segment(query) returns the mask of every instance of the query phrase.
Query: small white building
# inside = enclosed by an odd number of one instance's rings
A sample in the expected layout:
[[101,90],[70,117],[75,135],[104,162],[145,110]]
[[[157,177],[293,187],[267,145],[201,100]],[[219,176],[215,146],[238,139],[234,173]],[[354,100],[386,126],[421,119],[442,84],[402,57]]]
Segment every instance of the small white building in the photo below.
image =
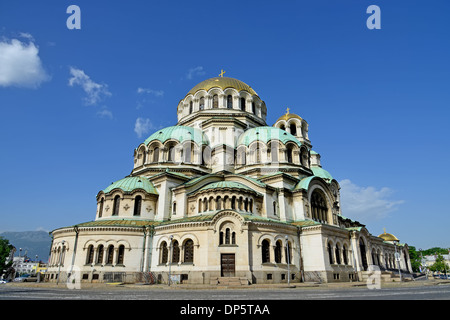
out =
[[[363,224],[345,217],[341,211],[339,184],[322,166],[320,155],[312,149],[308,123],[299,116],[288,111],[271,126],[266,125],[267,107],[253,88],[238,79],[218,77],[203,81],[190,90],[177,106],[178,123],[174,126],[158,130],[134,149],[134,160],[131,173],[99,191],[97,198],[97,210],[94,220],[54,230],[47,280],[55,282],[58,276],[65,279],[70,275],[78,275],[82,281],[96,282],[113,281],[136,282],[148,280],[166,282],[170,273],[176,280],[192,283],[218,283],[231,277],[247,283],[280,283],[290,281],[352,281],[360,279],[372,264],[385,270],[401,268],[405,273],[411,270],[407,245],[396,246],[390,234],[372,235]],[[394,256],[397,249],[400,253],[398,261]]]

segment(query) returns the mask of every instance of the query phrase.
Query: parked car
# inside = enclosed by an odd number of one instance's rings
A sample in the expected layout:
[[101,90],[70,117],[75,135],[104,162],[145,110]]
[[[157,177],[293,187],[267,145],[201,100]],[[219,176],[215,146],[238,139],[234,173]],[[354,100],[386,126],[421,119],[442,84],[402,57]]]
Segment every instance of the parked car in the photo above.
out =
[[25,277],[17,277],[12,281],[17,282],[25,282],[23,281],[27,278]]

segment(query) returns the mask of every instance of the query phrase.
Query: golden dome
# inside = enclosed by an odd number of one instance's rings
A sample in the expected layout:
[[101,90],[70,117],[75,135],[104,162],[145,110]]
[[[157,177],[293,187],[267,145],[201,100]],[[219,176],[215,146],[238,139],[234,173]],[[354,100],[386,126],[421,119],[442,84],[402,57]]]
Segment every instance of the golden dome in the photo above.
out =
[[248,92],[252,95],[258,95],[250,86],[243,82],[239,80],[233,78],[227,77],[215,77],[203,81],[198,84],[190,90],[186,96],[190,94],[194,94],[200,90],[205,90],[207,91],[212,88],[217,87],[223,90],[227,88],[234,88],[239,92],[244,90]]
[[389,233],[386,233],[385,229],[384,232],[384,233],[379,235],[378,237],[382,238],[385,241],[399,241],[399,239],[393,235]]
[[287,110],[286,114],[285,114],[278,118],[279,119],[275,122],[277,122],[281,120],[288,121],[290,119],[294,119],[292,118],[296,119],[303,120],[301,117],[295,114],[291,113],[289,113],[289,108],[287,108]]

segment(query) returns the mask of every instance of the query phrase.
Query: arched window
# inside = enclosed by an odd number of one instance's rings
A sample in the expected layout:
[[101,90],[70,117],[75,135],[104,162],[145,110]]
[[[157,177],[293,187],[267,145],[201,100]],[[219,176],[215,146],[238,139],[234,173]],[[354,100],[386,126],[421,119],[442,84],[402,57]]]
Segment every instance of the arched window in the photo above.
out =
[[228,227],[225,232],[225,244],[230,244],[230,230]]
[[224,243],[224,235],[223,231],[220,231],[219,236],[220,237],[219,240],[219,245],[223,245]]
[[262,243],[262,247],[261,245],[262,251],[262,263],[266,263],[270,262],[270,244],[268,240],[263,240]]
[[99,245],[97,249],[97,259],[96,263],[98,264],[102,264],[103,263],[104,247],[103,245]]
[[297,132],[297,128],[295,123],[291,123],[290,126],[290,133],[295,136],[296,136]]
[[120,245],[118,251],[117,264],[123,265],[124,261],[124,253],[125,249],[124,245]]
[[344,244],[343,251],[343,260],[345,265],[348,265],[348,259],[347,248]]
[[168,158],[167,156],[168,162],[173,162],[174,160],[174,146],[170,146],[168,149]]
[[279,162],[278,151],[278,144],[276,143],[271,143],[270,149],[271,157],[271,163],[277,163]]
[[275,262],[277,263],[281,263],[281,254],[282,250],[281,241],[277,241],[276,243],[275,250]]
[[204,110],[205,104],[205,100],[203,96],[201,99],[200,97],[199,106],[199,110]]
[[236,244],[236,234],[233,230],[231,237],[231,242],[232,244]]
[[93,245],[89,245],[87,252],[86,264],[92,264],[93,262],[94,254],[94,250]]
[[114,251],[114,247],[115,246],[111,245],[108,247],[107,256],[107,260],[106,264],[112,264],[113,262]]
[[324,198],[320,191],[315,190],[312,195],[311,198],[311,208],[312,216],[313,220],[325,222],[327,222],[327,216],[328,210],[325,199]]
[[190,101],[189,108],[189,114],[192,114],[193,110],[193,103],[194,102]]
[[255,114],[256,114],[256,107],[254,102],[252,102],[252,113]]
[[119,214],[120,202],[120,195],[116,195],[114,199],[113,208],[113,214],[111,215],[116,216],[120,215]]
[[221,210],[222,208],[222,200],[220,196],[219,195],[216,199],[216,210]]
[[147,153],[145,149],[143,149],[142,151],[143,159],[142,164],[143,166],[146,162],[146,157]]
[[187,163],[191,163],[191,156],[192,156],[191,154],[193,150],[193,146],[189,144],[185,146],[184,153],[184,162]]
[[104,198],[102,197],[100,201],[99,210],[98,218],[99,216],[99,218],[102,217],[104,202]]
[[290,163],[294,162],[293,161],[293,152],[292,148],[287,147],[289,148],[286,149],[287,161]]
[[245,165],[246,163],[246,152],[245,148],[240,148],[238,151],[237,155],[237,159],[238,165]]
[[142,198],[140,195],[138,195],[135,197],[134,210],[133,215],[136,216],[140,216],[141,212]]
[[334,264],[333,254],[332,252],[332,248],[330,243],[328,243],[327,249],[329,257],[329,260],[330,264]]
[[335,254],[336,264],[341,264],[340,253],[340,249],[338,244],[336,244],[335,250]]
[[158,163],[159,161],[159,148],[156,147],[153,151],[153,161],[154,163]]
[[246,109],[246,103],[245,98],[240,98],[240,109],[243,111],[247,110]]
[[275,200],[273,203],[273,210],[275,217],[277,214],[277,204]]
[[366,247],[364,242],[361,237],[359,241],[360,252],[361,260],[364,271],[367,271],[368,267],[367,257],[366,252]]
[[173,202],[173,209],[172,214],[175,215],[176,215],[176,211],[177,213],[176,209],[177,211],[176,202]]
[[232,109],[233,107],[233,100],[232,95],[228,95],[227,98],[227,107],[228,109]]
[[193,262],[194,254],[194,245],[193,240],[189,239],[185,241],[184,248],[184,262]]
[[218,95],[214,95],[213,98],[213,108],[218,108]]
[[161,263],[167,263],[168,261],[168,252],[167,243],[164,241],[161,245],[160,249],[161,251]]
[[175,240],[173,243],[172,252],[172,263],[178,263],[180,258],[180,248],[178,243],[179,242]]
[[283,124],[281,124],[280,127],[281,130],[286,130],[285,127],[285,125]]
[[235,210],[236,208],[236,196],[232,196],[231,203],[231,209]]

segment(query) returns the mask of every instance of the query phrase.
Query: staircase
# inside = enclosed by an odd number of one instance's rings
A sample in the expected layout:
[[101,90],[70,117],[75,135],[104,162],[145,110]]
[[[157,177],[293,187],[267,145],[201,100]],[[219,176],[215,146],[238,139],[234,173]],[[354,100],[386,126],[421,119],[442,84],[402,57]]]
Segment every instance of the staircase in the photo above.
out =
[[249,285],[249,282],[247,278],[243,277],[217,277],[219,278],[214,278],[210,280],[210,284],[212,285],[225,286],[238,286]]
[[[366,281],[371,276],[373,280],[373,277],[379,275],[380,277],[380,281],[383,282],[398,282],[400,281],[400,277],[398,273],[399,272],[387,271],[382,271],[378,273],[379,274],[369,271],[363,271],[361,274],[362,278],[361,281]],[[408,281],[413,280],[412,276],[408,273],[402,273],[402,281]]]

